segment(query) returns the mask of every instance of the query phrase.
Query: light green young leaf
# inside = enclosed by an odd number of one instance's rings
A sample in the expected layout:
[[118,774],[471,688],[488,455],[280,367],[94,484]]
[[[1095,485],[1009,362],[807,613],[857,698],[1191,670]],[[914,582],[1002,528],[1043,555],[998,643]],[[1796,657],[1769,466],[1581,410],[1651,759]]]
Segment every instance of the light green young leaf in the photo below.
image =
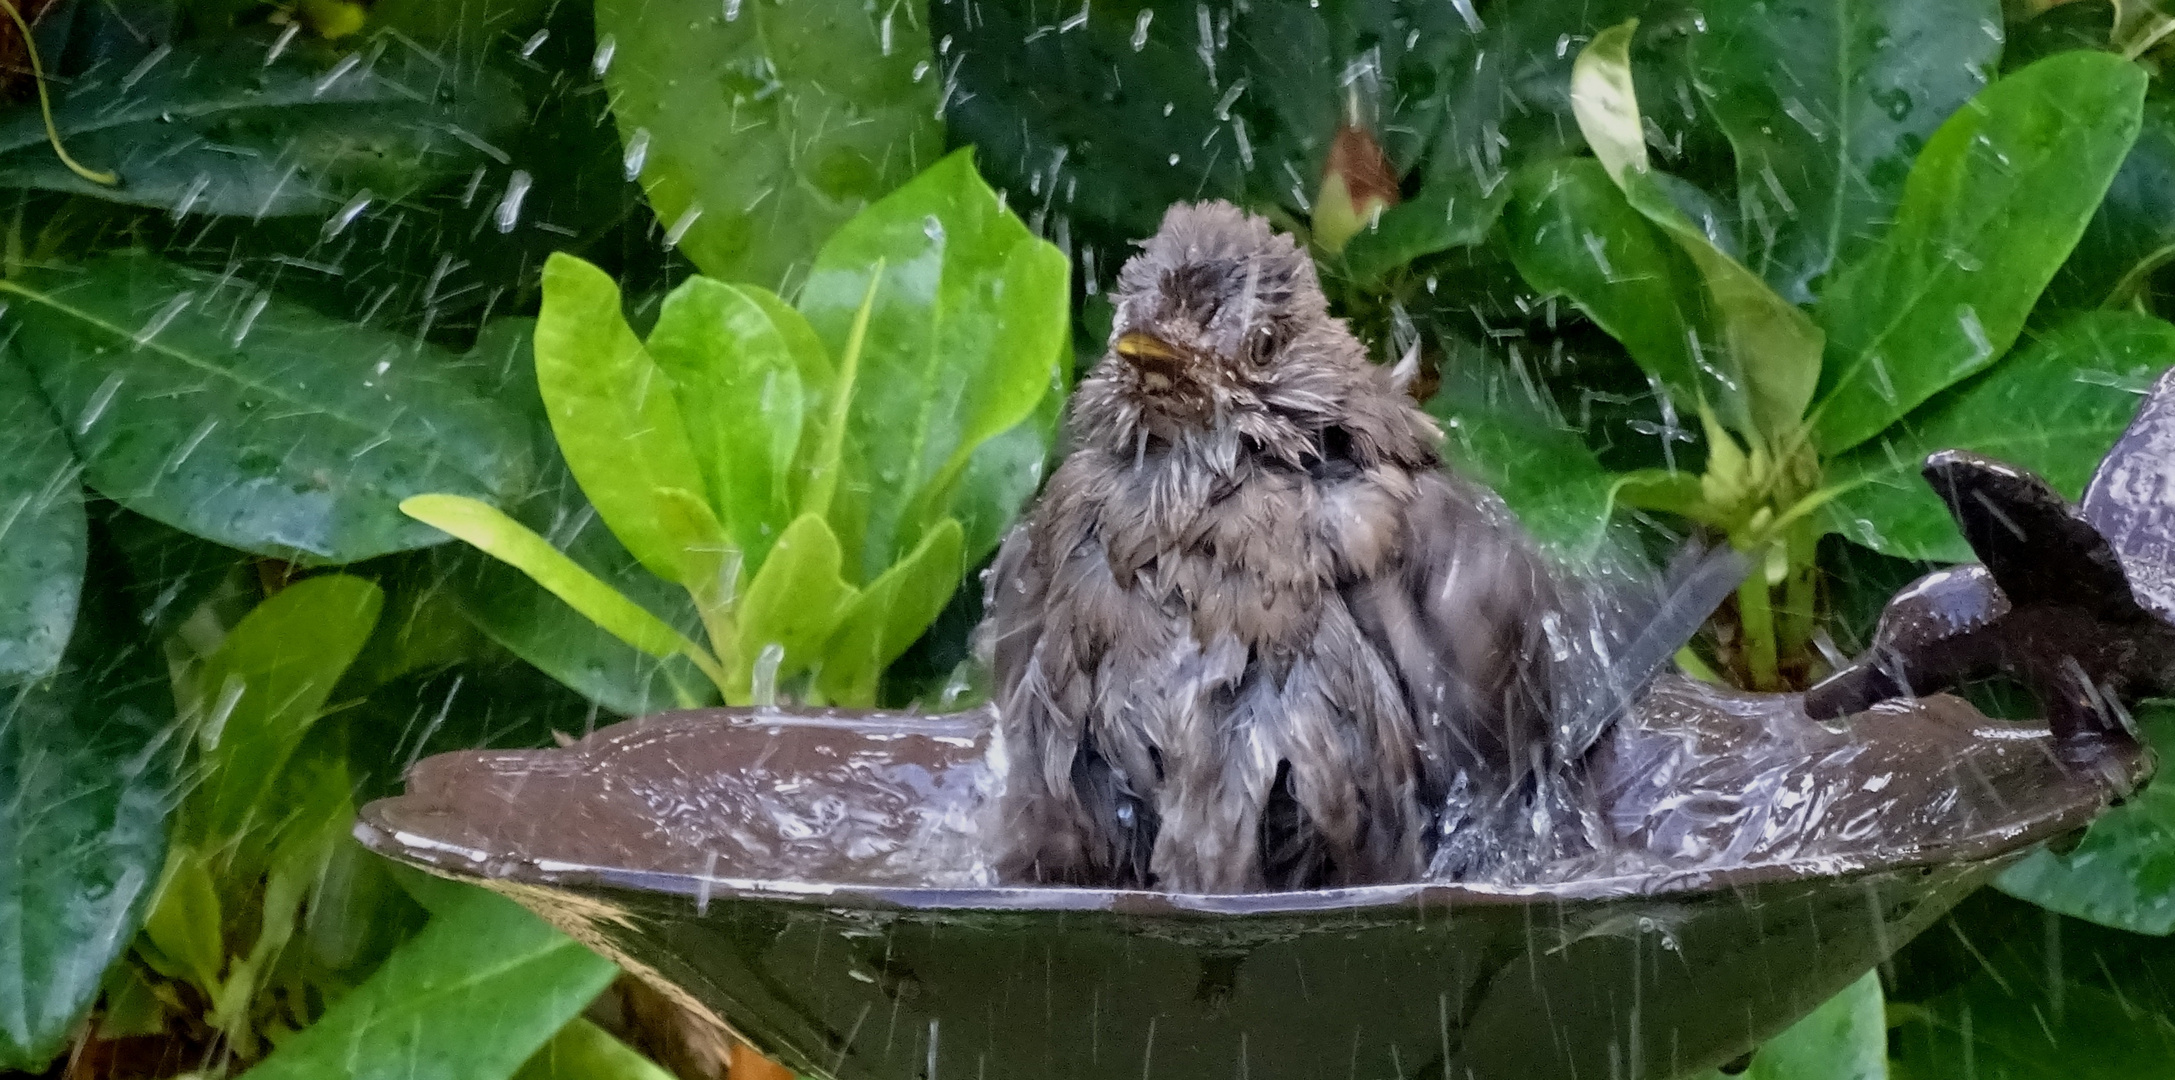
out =
[[1613,181],[1622,186],[1628,174],[1647,172],[1649,163],[1628,53],[1639,21],[1635,18],[1597,33],[1573,63],[1570,96],[1574,114],[1581,132]]
[[792,521],[754,577],[739,610],[737,662],[728,685],[732,704],[747,704],[753,669],[765,647],[776,645],[784,652],[774,677],[781,679],[792,677],[824,660],[823,648],[860,592],[841,579],[842,553],[839,542],[821,516],[807,513]]
[[599,37],[614,44],[603,76],[622,137],[657,216],[681,249],[708,277],[780,288],[805,268],[821,242],[865,205],[907,180],[943,152],[944,132],[938,98],[944,79],[934,65],[924,8],[868,8],[857,0],[808,0],[723,6],[714,0],[603,0],[594,7]]
[[653,361],[624,319],[618,286],[602,270],[569,254],[553,253],[543,271],[543,300],[534,335],[538,383],[560,449],[585,493],[613,533],[654,574],[677,581],[681,553],[694,538],[679,533],[661,517],[654,491],[671,487],[701,494],[708,491],[669,379]]
[[648,1058],[588,1020],[577,1016],[565,1026],[515,1073],[514,1080],[674,1080],[673,1075]]
[[378,585],[341,573],[306,578],[269,597],[232,629],[198,674],[194,734],[207,770],[205,779],[184,804],[181,837],[204,852],[218,851],[249,829],[277,826],[286,808],[267,806],[265,797],[311,725],[317,721],[333,688],[368,639],[377,622],[384,596]]
[[208,996],[216,993],[220,987],[227,954],[219,895],[212,873],[212,857],[207,853],[178,845],[169,848],[167,863],[143,926],[144,943],[137,947],[148,963],[162,975],[188,981]]
[[1697,267],[1707,290],[1709,340],[1691,347],[1701,371],[1714,370],[1708,400],[1734,429],[1766,445],[1780,446],[1799,430],[1819,378],[1823,336],[1811,319],[1726,252],[1682,212],[1647,167],[1629,55],[1636,19],[1603,32],[1581,53],[1574,69],[1573,108],[1582,131],[1633,208],[1673,239]]
[[840,630],[828,644],[817,684],[827,702],[862,707],[874,703],[879,678],[885,668],[911,645],[943,609],[962,577],[962,530],[956,519],[945,518],[932,527],[914,550],[867,586],[842,618]]
[[1825,481],[1846,488],[1821,511],[1826,528],[1882,553],[1905,558],[1958,562],[1974,559],[1944,505],[1919,475],[1926,455],[1951,447],[1985,454],[2038,472],[2066,497],[2077,498],[2098,464],[2134,416],[2143,390],[2175,360],[2175,325],[2140,314],[2101,311],[2077,315],[1975,379],[1944,394],[1870,442],[1830,462]]
[[501,1080],[510,1076],[610,982],[618,968],[504,899],[475,889],[463,894],[318,1021],[289,1038],[245,1076],[250,1080]]
[[[1758,1048],[1745,1072],[1738,1074],[1744,1080],[1887,1080],[1887,1025],[1884,997],[1877,972],[1869,972],[1808,1015]],[[1709,1072],[1697,1080],[1723,1080],[1720,1072]]]
[[857,545],[848,537],[849,579],[867,580],[880,573],[951,512],[954,486],[974,449],[1028,417],[1052,384],[1054,370],[1068,353],[1068,261],[1055,247],[1035,237],[975,172],[968,150],[952,154],[847,223],[823,247],[798,302],[819,335],[840,356],[873,275],[883,268],[858,372],[852,376],[847,435],[868,470],[865,490],[840,490],[837,497],[865,503],[867,527]]
[[1993,83],[1940,127],[1913,164],[1890,233],[1861,260],[1839,272],[1825,291],[1818,314],[1831,339],[1812,427],[1822,453],[1839,454],[1874,436],[1934,394],[1991,364],[2009,350],[2037,298],[2077,241],[2139,131],[2147,75],[2142,69],[2111,54],[2075,50],[2050,56]]
[[790,309],[767,305],[741,288],[694,276],[667,296],[646,345],[650,354],[671,378],[682,416],[720,520],[749,568],[759,564],[795,512],[796,502],[795,461],[809,412],[801,374],[807,361],[796,353],[819,345],[803,317]]
[[626,643],[653,656],[701,655],[700,648],[647,610],[610,587],[533,532],[488,504],[457,496],[427,495],[410,498],[401,504],[401,511],[448,533],[518,569],[586,617]]

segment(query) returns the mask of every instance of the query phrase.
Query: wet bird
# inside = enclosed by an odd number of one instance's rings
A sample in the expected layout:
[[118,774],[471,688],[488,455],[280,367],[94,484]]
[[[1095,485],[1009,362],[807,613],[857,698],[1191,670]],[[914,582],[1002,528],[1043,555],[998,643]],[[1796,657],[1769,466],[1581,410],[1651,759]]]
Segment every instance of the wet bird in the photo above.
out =
[[1412,364],[1380,366],[1328,307],[1307,253],[1264,221],[1223,203],[1176,206],[1118,277],[1110,350],[1075,392],[1066,418],[1071,450],[991,568],[981,647],[993,670],[1007,772],[1000,876],[1013,881],[1228,893],[1487,875],[1578,855],[1603,841],[1581,761],[1612,715],[1735,582],[1711,559],[1673,607],[1621,603],[1610,592],[1553,571],[1492,492],[1443,469],[1438,426],[1404,392]]

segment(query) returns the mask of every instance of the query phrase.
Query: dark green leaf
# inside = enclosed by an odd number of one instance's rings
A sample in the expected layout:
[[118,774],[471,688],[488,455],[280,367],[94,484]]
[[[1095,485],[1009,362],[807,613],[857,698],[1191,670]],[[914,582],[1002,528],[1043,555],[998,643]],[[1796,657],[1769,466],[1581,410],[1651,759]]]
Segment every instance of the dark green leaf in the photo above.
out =
[[1754,226],[1754,250],[1748,262],[1793,303],[1811,302],[1810,285],[1872,242],[1892,217],[1913,159],[1937,127],[1984,85],[2002,49],[2000,0],[1933,0],[1867,4],[1846,0],[1777,0],[1767,3],[1727,3],[1706,7],[1708,32],[1698,46],[1698,87],[1734,148],[1742,210]]
[[2175,1026],[2164,1015],[2133,1005],[2124,995],[2087,982],[2066,980],[2053,971],[2056,981],[2048,986],[2042,979],[2003,979],[1990,972],[1974,978],[1958,989],[1908,1011],[1896,1034],[1895,1074],[1904,1080],[1941,1080],[1973,1076],[1990,1080],[2126,1080],[2163,1075],[2175,1049]]
[[10,356],[0,352],[0,683],[48,674],[59,661],[73,627],[86,566],[87,527],[78,468],[66,438],[31,376]]
[[1892,231],[1860,261],[1839,271],[1824,291],[1819,316],[1830,337],[1813,426],[1823,453],[1840,453],[1870,438],[1934,394],[1985,367],[2008,351],[2038,295],[2070,252],[2136,136],[2147,77],[2139,67],[2105,53],[2074,52],[2056,55],[1997,81],[1941,126],[1911,169]]
[[1494,226],[1512,192],[1510,185],[1500,182],[1483,194],[1476,185],[1446,182],[1424,188],[1412,199],[1389,209],[1347,243],[1343,252],[1347,274],[1362,285],[1377,282],[1394,270],[1424,256],[1452,248],[1478,244]]
[[1504,230],[1514,262],[1524,279],[1539,292],[1566,296],[1604,330],[1623,343],[1642,369],[1662,381],[1681,401],[1699,401],[1702,377],[1691,351],[1691,342],[1706,320],[1704,295],[1689,257],[1631,206],[1597,159],[1578,158],[1539,162],[1520,171],[1511,183],[1514,194],[1504,213]]
[[[87,605],[59,672],[47,680],[10,689],[0,703],[0,869],[0,1069],[39,1070],[62,1049],[98,993],[102,975],[133,939],[158,880],[166,846],[166,814],[172,798],[173,714],[163,657],[136,636],[125,615]],[[117,608],[109,595],[99,608]]]
[[686,535],[660,505],[656,491],[668,488],[704,493],[706,486],[670,383],[624,319],[618,285],[600,269],[576,257],[555,252],[544,267],[543,305],[535,330],[535,359],[540,389],[561,454],[607,526],[652,574],[679,581],[683,554],[702,539]]
[[851,399],[847,439],[868,467],[867,491],[840,490],[838,497],[867,505],[867,529],[857,551],[848,541],[848,580],[870,581],[913,547],[950,511],[959,477],[976,448],[1026,419],[1050,390],[1060,364],[1069,361],[1067,261],[1056,248],[1035,238],[975,173],[968,151],[948,157],[847,224],[824,245],[798,303],[834,356],[841,356],[873,275],[881,273]]
[[[2080,844],[2063,855],[2041,848],[2010,867],[1995,882],[2003,892],[2069,916],[2140,934],[2167,935],[2175,931],[2175,785],[2151,784],[2093,822]],[[2136,717],[2163,762],[2175,759],[2175,718],[2166,704],[2146,704]]]
[[963,526],[965,564],[978,565],[994,550],[1026,504],[1039,489],[1054,445],[1066,398],[1062,387],[1053,386],[1030,417],[977,448],[961,477],[951,509]]
[[724,7],[712,0],[601,0],[596,9],[600,41],[613,43],[605,75],[621,134],[666,234],[708,276],[776,288],[808,265],[820,242],[868,203],[903,183],[936,158],[944,142],[937,99],[947,76],[933,64],[923,5],[868,7],[852,0],[756,0]]
[[119,185],[89,183],[66,168],[48,144],[43,119],[33,100],[0,113],[0,186],[48,188],[185,213],[263,216],[334,212],[352,199],[396,200],[442,178],[465,175],[498,150],[483,148],[524,119],[522,104],[504,77],[437,57],[391,36],[366,41],[345,57],[305,40],[281,49],[254,35],[180,46],[135,65],[111,64],[94,69],[56,99],[54,119],[70,153],[91,169],[118,173]]
[[[2175,188],[2175,104],[2158,97],[2147,100],[2138,137],[2073,251],[2049,284],[2039,305],[2042,312],[2118,305],[2132,299],[2147,283],[2146,276],[2175,257],[2175,200],[2168,196]],[[2088,7],[2078,2],[2064,7]]]
[[460,901],[434,916],[423,932],[396,951],[368,980],[245,1075],[251,1080],[498,1080],[510,1076],[615,977],[617,968],[501,897],[471,889]]
[[1463,474],[1490,486],[1503,498],[1529,533],[1566,561],[1576,563],[1596,553],[1605,534],[1619,477],[1604,469],[1579,434],[1556,415],[1554,405],[1474,345],[1462,344],[1459,352],[1444,364],[1443,386],[1425,407],[1443,423],[1447,458]]
[[527,484],[532,467],[518,416],[445,371],[452,358],[412,337],[331,320],[234,279],[190,271],[142,254],[121,254],[76,267],[31,272],[3,282],[17,352],[32,370],[68,431],[92,487],[133,511],[231,547],[304,562],[347,562],[440,542],[442,535],[397,513],[397,502],[410,494],[442,490],[504,501]]
[[384,597],[376,584],[344,573],[306,578],[273,594],[233,628],[196,676],[196,737],[208,774],[185,805],[184,836],[206,850],[217,849],[247,829],[277,826],[286,808],[267,805],[264,798],[311,726],[317,721],[332,690],[374,630]]
[[[1758,1048],[1745,1071],[1735,1075],[1749,1080],[1887,1080],[1887,1024],[1879,974],[1870,971],[1821,1006]],[[1697,1080],[1723,1080],[1719,1071],[1702,1074]]]
[[[671,380],[694,454],[708,483],[712,504],[748,570],[759,564],[795,513],[798,488],[793,472],[810,400],[819,400],[823,386],[803,388],[800,371],[827,362],[804,318],[781,303],[764,303],[750,293],[762,291],[694,276],[668,295],[645,346]],[[797,358],[796,349],[818,349],[816,359]],[[779,326],[772,313],[789,324]]]
[[1919,474],[1924,457],[1939,449],[1956,448],[1982,453],[2038,472],[2067,497],[2077,498],[2103,456],[2135,414],[2143,390],[2175,360],[2175,325],[2132,313],[2100,312],[2079,315],[1974,380],[1934,401],[1873,442],[1829,464],[1825,483],[1851,486],[1825,507],[1827,527],[1887,555],[1959,563],[1973,558],[1946,509]]

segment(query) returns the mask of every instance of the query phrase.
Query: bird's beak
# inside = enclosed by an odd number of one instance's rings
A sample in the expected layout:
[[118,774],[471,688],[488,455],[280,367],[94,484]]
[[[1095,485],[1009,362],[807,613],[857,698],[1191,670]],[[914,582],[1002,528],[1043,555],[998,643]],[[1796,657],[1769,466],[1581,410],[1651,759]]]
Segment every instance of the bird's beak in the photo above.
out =
[[1188,365],[1190,357],[1186,351],[1153,335],[1137,331],[1130,331],[1120,335],[1115,344],[1115,353],[1145,373],[1167,378],[1178,376]]

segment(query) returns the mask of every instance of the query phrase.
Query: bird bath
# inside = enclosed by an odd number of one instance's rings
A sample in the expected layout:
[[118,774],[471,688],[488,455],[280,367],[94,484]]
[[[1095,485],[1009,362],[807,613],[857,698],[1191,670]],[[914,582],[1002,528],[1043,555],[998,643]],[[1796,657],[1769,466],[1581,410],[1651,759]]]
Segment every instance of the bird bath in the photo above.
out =
[[[366,806],[356,832],[373,851],[501,892],[803,1073],[852,1080],[1108,1077],[1538,1080],[1677,1076],[1738,1057],[1865,973],[2026,850],[2075,833],[2146,780],[2152,765],[2116,700],[2175,686],[2175,483],[2175,373],[2158,382],[2077,508],[2022,471],[1962,454],[1935,454],[1927,471],[1985,564],[1929,576],[1891,602],[1873,653],[1806,695],[1744,694],[1665,675],[1613,726],[1584,763],[1616,850],[1533,881],[1422,882],[1321,891],[1217,895],[999,885],[989,865],[1008,824],[992,812],[1005,770],[987,710],[942,716],[715,710],[670,713],[616,724],[562,749],[447,753],[419,764],[404,795]],[[1961,699],[1927,690],[1990,667],[2021,675],[2053,707],[2057,728],[1989,721]]]

